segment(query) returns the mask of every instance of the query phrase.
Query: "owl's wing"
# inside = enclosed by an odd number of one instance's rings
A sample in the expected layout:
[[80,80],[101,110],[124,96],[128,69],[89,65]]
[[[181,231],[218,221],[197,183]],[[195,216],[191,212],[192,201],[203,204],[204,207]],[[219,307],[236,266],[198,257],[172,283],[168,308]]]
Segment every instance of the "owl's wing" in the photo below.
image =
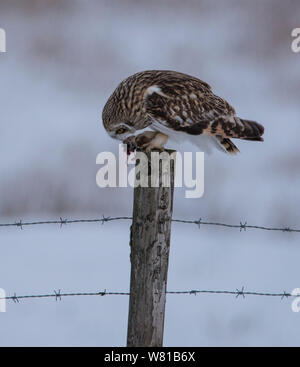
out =
[[180,135],[176,132],[183,132],[190,137],[194,135],[194,142],[197,146],[199,142],[200,134],[202,139],[210,139],[218,147],[230,153],[238,153],[238,149],[229,138],[237,138],[256,141],[263,141],[264,126],[256,122],[242,119],[236,116],[234,108],[227,102],[223,99],[213,94],[209,85],[201,80],[182,74],[177,73],[172,75],[168,74],[147,89],[144,95],[144,107],[149,121],[149,125],[153,128],[169,135]]
[[[176,78],[172,79],[168,78],[148,88],[145,93],[144,100],[146,112],[151,122],[164,128],[185,132],[192,135],[209,134],[219,133],[218,129],[213,129],[221,122],[223,126],[225,121],[236,115],[234,109],[223,99],[213,94],[209,85],[195,78],[185,79]],[[237,122],[232,119],[232,122],[228,121],[231,129]]]

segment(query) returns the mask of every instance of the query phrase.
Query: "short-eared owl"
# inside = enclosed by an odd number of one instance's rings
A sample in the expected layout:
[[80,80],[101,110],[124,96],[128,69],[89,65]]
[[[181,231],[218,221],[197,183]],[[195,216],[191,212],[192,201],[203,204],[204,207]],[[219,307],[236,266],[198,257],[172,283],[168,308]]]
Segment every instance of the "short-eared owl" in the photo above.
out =
[[234,154],[239,151],[230,138],[236,138],[255,141],[263,141],[264,127],[258,123],[237,117],[234,109],[223,99],[215,95],[208,84],[194,77],[174,71],[152,70],[137,73],[122,81],[110,97],[103,110],[103,125],[111,137],[121,140],[133,149],[139,148],[148,151],[155,148],[162,149],[168,138],[178,140],[189,137],[202,151],[210,151],[210,147],[214,146],[224,152]]

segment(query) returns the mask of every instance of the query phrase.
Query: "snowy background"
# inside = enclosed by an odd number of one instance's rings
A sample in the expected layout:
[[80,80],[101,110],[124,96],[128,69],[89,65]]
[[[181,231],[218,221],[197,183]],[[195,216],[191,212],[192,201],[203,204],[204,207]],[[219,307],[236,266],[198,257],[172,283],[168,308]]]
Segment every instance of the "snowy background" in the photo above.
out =
[[[102,151],[118,152],[117,143],[109,138],[102,127],[101,112],[107,98],[122,79],[138,71],[149,69],[171,69],[191,74],[209,83],[216,94],[225,98],[233,105],[240,116],[260,122],[266,127],[265,143],[235,141],[242,153],[234,158],[217,152],[205,158],[205,196],[200,199],[185,199],[183,189],[176,189],[173,218],[211,220],[237,224],[241,221],[259,225],[300,227],[299,213],[300,193],[300,103],[300,55],[291,51],[291,30],[300,26],[300,1],[259,0],[249,1],[181,1],[177,0],[143,1],[15,0],[0,0],[0,26],[7,31],[7,53],[0,53],[0,223],[27,220],[131,215],[133,189],[99,189],[96,185],[96,155]],[[0,233],[0,287],[6,290],[7,295],[45,293],[60,289],[64,292],[89,291],[128,291],[130,271],[129,254],[129,222],[110,222],[102,226],[98,224],[75,224],[71,225],[17,228],[1,228]],[[234,290],[243,286],[250,291],[290,292],[300,286],[300,237],[296,234],[208,227],[175,223],[172,228],[171,251],[168,290],[203,289],[219,289]],[[291,299],[254,297],[238,298],[226,295],[167,296],[165,346],[299,346],[300,314],[291,312]],[[0,313],[0,346],[105,346],[125,344],[128,310],[128,297],[106,297],[69,297],[57,302],[52,299],[24,300],[19,304],[7,302],[7,313]],[[192,146],[184,145],[180,150],[195,151]]]

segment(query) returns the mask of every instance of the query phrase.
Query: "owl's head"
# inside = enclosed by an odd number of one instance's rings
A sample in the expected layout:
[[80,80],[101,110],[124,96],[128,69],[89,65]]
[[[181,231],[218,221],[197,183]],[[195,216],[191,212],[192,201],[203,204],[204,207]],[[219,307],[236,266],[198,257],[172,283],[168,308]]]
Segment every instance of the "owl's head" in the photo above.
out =
[[108,100],[103,109],[102,116],[103,124],[107,132],[112,138],[117,139],[123,141],[129,136],[133,134],[135,130],[129,122],[126,116],[126,112],[122,110],[121,104],[117,101],[111,96]]

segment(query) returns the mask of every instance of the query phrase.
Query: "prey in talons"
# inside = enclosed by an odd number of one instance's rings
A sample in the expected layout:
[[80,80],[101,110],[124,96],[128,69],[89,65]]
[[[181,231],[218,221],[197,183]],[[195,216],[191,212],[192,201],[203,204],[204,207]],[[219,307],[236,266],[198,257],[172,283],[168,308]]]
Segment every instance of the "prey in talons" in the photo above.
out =
[[164,151],[164,144],[168,141],[168,136],[160,132],[152,131],[147,131],[135,136],[129,136],[122,142],[127,145],[127,155],[129,155],[133,152],[137,150],[138,151],[142,151],[147,153],[155,149],[160,151]]

